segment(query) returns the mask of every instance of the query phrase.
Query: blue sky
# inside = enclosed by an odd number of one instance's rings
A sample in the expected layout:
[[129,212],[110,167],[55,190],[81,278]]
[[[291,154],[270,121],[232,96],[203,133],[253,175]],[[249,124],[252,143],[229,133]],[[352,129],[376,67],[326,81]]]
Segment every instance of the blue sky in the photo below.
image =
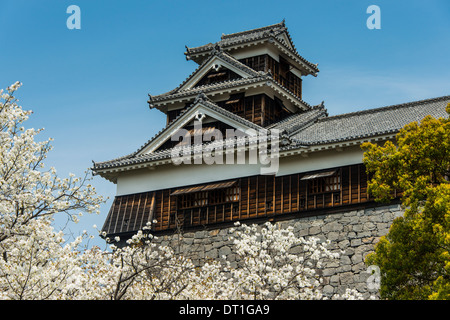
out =
[[[185,45],[192,47],[218,41],[222,33],[232,33],[277,23],[284,19],[299,53],[308,60],[319,65],[320,72],[317,77],[307,76],[303,82],[303,99],[313,105],[324,101],[330,115],[378,107],[450,94],[450,2],[445,0],[414,1],[362,0],[285,1],[247,0],[157,1],[43,0],[39,1],[19,0],[0,0],[0,89],[18,80],[24,83],[17,95],[23,108],[35,111],[25,126],[45,129],[41,138],[54,137],[53,149],[46,162],[46,166],[55,166],[62,177],[71,172],[80,175],[95,161],[107,160],[133,152],[143,144],[165,125],[165,116],[157,110],[148,110],[147,94],[159,94],[170,90],[179,85],[197,66],[194,62],[184,60]],[[95,177],[94,184],[100,193],[111,198],[102,209],[101,216],[85,215],[77,226],[69,226],[75,234],[83,229],[93,232],[92,225],[102,226],[115,192],[115,185],[99,177]],[[81,30],[70,30],[66,27],[67,7],[73,4],[81,8]],[[368,5],[379,5],[381,12],[381,30],[369,30],[366,25]],[[93,243],[103,245],[103,241],[98,239]]]

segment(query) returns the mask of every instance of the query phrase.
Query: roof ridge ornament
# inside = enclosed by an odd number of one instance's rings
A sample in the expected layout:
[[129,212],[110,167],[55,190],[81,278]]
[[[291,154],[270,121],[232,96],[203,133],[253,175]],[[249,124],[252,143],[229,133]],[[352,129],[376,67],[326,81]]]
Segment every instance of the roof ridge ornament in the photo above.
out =
[[151,108],[154,106],[153,103],[153,99],[152,95],[148,94],[149,100],[147,101],[149,105],[150,109]]
[[199,103],[197,102],[205,101],[209,100],[207,96],[202,92],[200,92],[196,97],[194,101],[194,104]]
[[223,50],[219,43],[217,41],[214,46],[210,53],[211,55],[215,55],[223,52]]
[[190,55],[190,50],[188,46],[186,44],[185,46],[186,50],[185,57],[186,55],[186,60],[189,60],[191,58]]

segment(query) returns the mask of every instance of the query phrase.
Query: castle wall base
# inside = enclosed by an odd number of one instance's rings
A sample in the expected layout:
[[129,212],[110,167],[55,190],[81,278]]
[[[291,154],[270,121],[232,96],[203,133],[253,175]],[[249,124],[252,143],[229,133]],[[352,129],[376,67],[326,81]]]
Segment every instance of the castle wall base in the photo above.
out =
[[[387,234],[390,226],[395,218],[403,215],[403,211],[398,203],[389,205],[368,207],[364,209],[353,210],[307,217],[302,217],[276,222],[281,228],[292,226],[297,236],[307,238],[312,236],[317,237],[324,241],[330,240],[329,249],[333,252],[340,252],[339,259],[329,262],[324,262],[323,268],[317,272],[323,277],[323,294],[328,297],[344,293],[347,288],[354,289],[363,294],[364,298],[378,297],[377,290],[370,289],[369,283],[371,275],[368,271],[368,267],[364,262],[366,255],[374,250],[374,246],[382,235]],[[230,238],[229,228],[224,228],[194,231],[177,234],[160,236],[157,241],[164,245],[170,245],[178,251],[191,257],[195,263],[200,263],[206,258],[219,259],[223,256],[235,266],[237,265],[237,257],[233,250],[233,244]]]

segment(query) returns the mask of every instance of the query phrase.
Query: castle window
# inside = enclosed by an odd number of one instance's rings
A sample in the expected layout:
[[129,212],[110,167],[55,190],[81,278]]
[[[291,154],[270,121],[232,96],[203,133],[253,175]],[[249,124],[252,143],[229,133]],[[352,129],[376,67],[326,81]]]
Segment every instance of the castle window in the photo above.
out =
[[312,195],[315,194],[319,194],[331,192],[340,191],[341,187],[341,180],[340,171],[336,170],[332,170],[334,171],[329,171],[312,174],[303,176],[300,180],[307,180],[308,184],[308,193]]
[[229,100],[224,103],[224,107],[228,110],[239,115],[243,115],[244,114],[239,114],[244,111],[244,95],[243,93],[240,93],[231,95],[230,96]]
[[216,183],[179,189],[173,192],[171,196],[178,195],[178,203],[179,209],[185,209],[225,203],[230,202],[239,201],[239,188],[236,184],[236,181],[230,181],[228,182]]
[[192,193],[180,195],[179,202],[180,209],[204,206],[208,204],[208,196],[207,192],[195,192],[197,193]]

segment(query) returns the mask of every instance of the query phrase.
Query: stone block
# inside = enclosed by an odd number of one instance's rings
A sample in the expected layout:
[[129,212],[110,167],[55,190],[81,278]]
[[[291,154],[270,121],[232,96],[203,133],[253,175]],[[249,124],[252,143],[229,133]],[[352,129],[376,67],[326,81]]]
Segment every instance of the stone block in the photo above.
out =
[[346,217],[353,217],[357,215],[357,211],[353,210],[354,211],[345,212],[344,215]]
[[328,277],[332,275],[336,274],[336,268],[332,268],[328,267],[324,269],[323,268],[322,274],[324,277]]
[[313,226],[315,227],[310,227],[309,230],[309,235],[315,235],[321,233],[321,228],[317,226]]
[[343,225],[337,222],[338,221],[334,221],[329,223],[328,223],[322,226],[322,232],[325,233],[333,231],[342,231],[343,229]]
[[343,272],[345,273],[341,273],[339,277],[340,279],[340,284],[344,285],[347,284],[353,284],[354,282],[354,274],[351,272]]
[[368,222],[364,223],[364,230],[372,230],[376,229],[376,227],[375,223],[371,222]]
[[332,232],[328,233],[328,240],[333,241],[338,240],[339,238],[340,233],[338,232]]
[[351,260],[353,264],[357,264],[363,262],[363,256],[360,254],[354,254],[351,258]]
[[350,241],[346,239],[342,240],[338,242],[338,246],[340,249],[344,249],[348,247],[350,243]]
[[343,265],[351,265],[351,263],[352,263],[350,258],[348,258],[350,257],[346,255],[342,255],[340,258],[340,264]]
[[323,294],[326,295],[331,295],[333,294],[335,290],[333,286],[329,285],[325,285],[323,289]]
[[219,255],[220,257],[224,256],[228,256],[232,252],[230,248],[231,247],[225,246],[224,246],[219,249]]
[[331,285],[335,285],[339,284],[339,279],[340,279],[339,275],[332,275],[330,278],[330,283]]

